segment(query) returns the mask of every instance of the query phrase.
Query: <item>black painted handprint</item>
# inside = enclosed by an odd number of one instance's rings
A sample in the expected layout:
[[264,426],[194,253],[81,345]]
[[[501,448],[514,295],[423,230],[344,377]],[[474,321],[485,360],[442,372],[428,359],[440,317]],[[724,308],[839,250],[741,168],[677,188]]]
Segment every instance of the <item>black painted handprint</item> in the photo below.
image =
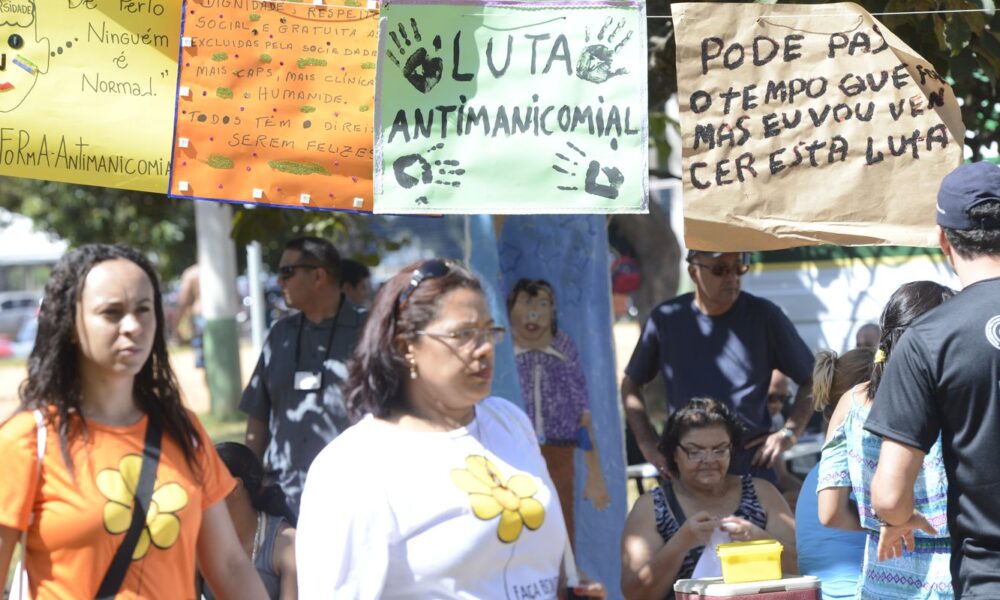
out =
[[[596,39],[596,43],[586,47],[579,58],[575,75],[584,80],[594,83],[602,83],[613,77],[628,73],[627,69],[623,68],[612,70],[612,64],[616,55],[633,35],[632,31],[627,32],[613,48],[610,46],[625,25],[624,18],[612,29],[613,17],[608,17],[601,28]],[[587,27],[585,42],[590,43],[590,31]]]
[[[615,167],[602,167],[597,160],[590,160],[587,167],[584,183],[584,191],[589,194],[612,200],[617,198],[620,189],[624,181],[624,177],[619,169]],[[552,165],[552,169],[570,178],[574,178],[579,175],[573,170],[581,165],[574,156],[573,158],[557,152],[558,163]],[[587,158],[586,153],[569,141],[565,144],[583,159]],[[557,189],[564,191],[579,191],[578,185],[568,186],[558,185]],[[606,183],[599,183],[599,179],[603,173]]]
[[389,34],[401,58],[396,57],[392,50],[387,51],[388,58],[401,69],[404,76],[418,91],[426,94],[440,82],[443,72],[443,59],[436,55],[442,48],[441,36],[437,35],[433,38],[432,45],[435,54],[431,54],[425,47],[418,47],[402,64],[399,60],[407,54],[407,49],[415,43],[421,43],[422,39],[418,25],[415,19],[411,18],[410,23],[413,39],[407,34],[406,29],[401,22],[398,26],[398,33],[390,30]]
[[[401,156],[393,162],[393,172],[397,183],[406,190],[422,184],[432,184],[455,187],[461,187],[461,182],[457,179],[465,174],[465,170],[460,168],[460,162],[456,160],[450,160],[434,159],[431,155],[444,148],[444,143],[439,143],[426,150],[425,155],[417,154],[412,154]],[[425,205],[429,203],[427,197],[422,195],[415,200],[416,204]],[[449,180],[441,178],[435,179],[435,167],[439,176],[454,176],[456,179]]]

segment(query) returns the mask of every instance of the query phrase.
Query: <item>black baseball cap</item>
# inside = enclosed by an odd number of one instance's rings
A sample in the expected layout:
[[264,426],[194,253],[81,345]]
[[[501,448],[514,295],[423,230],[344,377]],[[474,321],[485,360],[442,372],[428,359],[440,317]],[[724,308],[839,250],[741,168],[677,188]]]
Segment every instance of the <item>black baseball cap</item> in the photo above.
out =
[[[718,258],[726,254],[730,254],[735,252],[716,252],[693,250],[689,250],[685,261],[690,262],[697,257],[702,256],[710,258]],[[750,252],[736,252],[739,256],[740,260],[743,264],[750,264]]]
[[944,178],[939,189],[936,209],[937,215],[937,224],[942,227],[955,230],[992,229],[1000,229],[1000,221],[993,219],[986,220],[980,219],[972,220],[968,214],[971,209],[985,202],[1000,202],[1000,166],[988,162],[965,163],[952,171]]

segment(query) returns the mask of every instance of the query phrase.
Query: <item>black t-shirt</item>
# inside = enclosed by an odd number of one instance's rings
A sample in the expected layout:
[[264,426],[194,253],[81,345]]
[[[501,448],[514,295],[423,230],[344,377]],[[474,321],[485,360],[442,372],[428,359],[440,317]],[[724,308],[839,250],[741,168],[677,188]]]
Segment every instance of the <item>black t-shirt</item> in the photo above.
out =
[[871,432],[927,452],[941,434],[944,461],[949,482],[948,513],[953,542],[952,571],[956,593],[965,598],[1000,598],[1000,278],[979,281],[916,321],[901,338],[888,363],[865,428]]

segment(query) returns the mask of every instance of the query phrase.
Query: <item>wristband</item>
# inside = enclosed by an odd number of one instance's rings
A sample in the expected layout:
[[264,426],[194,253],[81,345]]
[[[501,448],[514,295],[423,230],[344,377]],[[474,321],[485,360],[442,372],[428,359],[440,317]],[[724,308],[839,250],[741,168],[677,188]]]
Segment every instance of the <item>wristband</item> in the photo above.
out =
[[881,526],[886,527],[897,527],[900,525],[894,525],[884,520],[880,514],[873,512],[875,517]]
[[797,441],[797,437],[795,433],[791,428],[787,427],[783,427],[783,428],[779,430],[785,439],[791,439],[793,446]]

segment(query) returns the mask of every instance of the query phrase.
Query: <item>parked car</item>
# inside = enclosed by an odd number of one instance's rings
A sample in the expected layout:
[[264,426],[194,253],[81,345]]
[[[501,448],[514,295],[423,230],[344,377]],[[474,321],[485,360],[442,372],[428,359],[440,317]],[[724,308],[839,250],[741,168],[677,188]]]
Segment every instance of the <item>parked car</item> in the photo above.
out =
[[36,316],[42,297],[42,293],[38,291],[11,291],[7,292],[0,292],[0,336],[11,336],[17,333],[25,322]]
[[34,346],[37,334],[38,326],[38,317],[35,315],[23,323],[13,340],[9,344],[12,356],[26,358],[31,352]]

